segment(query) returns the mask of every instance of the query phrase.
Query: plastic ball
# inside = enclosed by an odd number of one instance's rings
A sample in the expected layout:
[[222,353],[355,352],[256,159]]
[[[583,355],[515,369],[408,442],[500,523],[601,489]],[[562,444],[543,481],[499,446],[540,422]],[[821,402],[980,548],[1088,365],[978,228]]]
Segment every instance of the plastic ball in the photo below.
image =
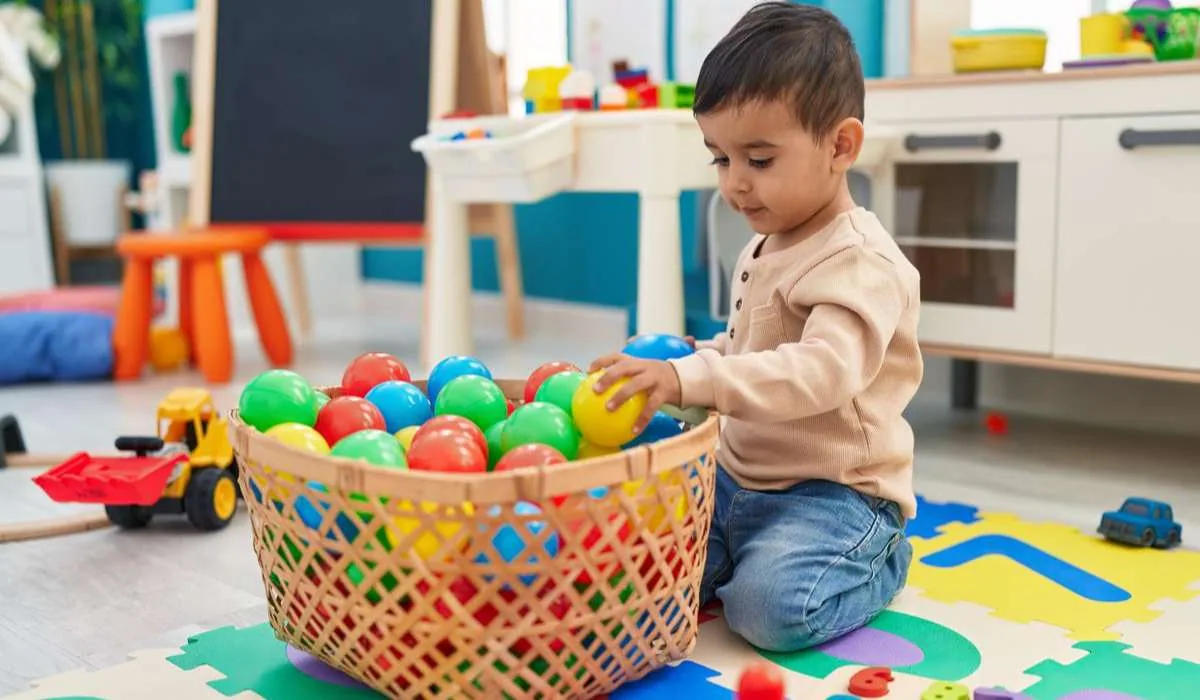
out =
[[387,432],[394,433],[406,427],[422,424],[433,416],[433,410],[429,400],[416,386],[406,381],[388,380],[373,387],[364,398],[376,406],[384,418]]
[[625,449],[662,440],[682,434],[683,430],[679,422],[668,414],[658,410],[644,429],[636,438],[623,445]]
[[239,400],[239,416],[245,423],[263,432],[281,423],[299,423],[312,426],[317,418],[316,392],[308,381],[292,370],[274,369],[263,373],[251,380],[242,391]]
[[321,391],[315,391],[316,404],[318,411],[326,405],[331,399],[329,395]]
[[552,404],[535,401],[521,406],[509,417],[501,439],[502,448],[506,453],[520,445],[531,443],[539,443],[551,446],[557,450],[569,460],[574,459],[578,451],[579,435],[568,414],[560,408]]
[[575,393],[572,403],[572,415],[579,430],[588,441],[596,445],[618,447],[634,439],[638,434],[633,427],[645,408],[647,397],[644,392],[637,393],[614,411],[609,411],[606,404],[611,398],[628,380],[623,378],[618,380],[602,393],[597,394],[593,387],[605,371],[601,370],[590,374]]
[[643,359],[666,360],[685,357],[694,353],[693,347],[685,340],[678,336],[667,334],[648,334],[635,337],[628,343],[622,351],[623,354]]
[[375,465],[407,469],[408,465],[404,450],[397,440],[388,432],[376,429],[366,429],[348,435],[335,444],[331,451],[332,456],[365,461]]
[[340,440],[360,430],[384,430],[386,425],[382,415],[373,404],[358,396],[342,396],[332,400],[321,409],[316,419],[315,428],[331,446],[336,446]]
[[495,423],[505,419],[508,416],[506,398],[498,385],[490,379],[479,375],[461,375],[447,382],[438,393],[434,411],[436,415],[457,415],[466,418],[485,431]]
[[[559,538],[553,533],[544,534],[548,527],[546,522],[539,520],[523,520],[516,524],[504,523],[491,535],[491,543],[502,560],[510,564],[535,564],[545,559],[557,556],[559,549]],[[539,516],[543,511],[533,503],[521,501],[512,507],[517,516]],[[539,577],[535,574],[523,574],[518,578],[528,587]],[[493,506],[489,512],[494,518],[501,513],[500,506]],[[487,553],[481,553],[476,561],[483,563],[488,563]]]
[[485,431],[485,437],[487,442],[489,471],[494,470],[497,463],[504,454],[501,443],[503,431],[507,423],[507,419],[497,422]]
[[506,399],[506,403],[507,415],[511,415],[515,411],[516,405],[511,399]]
[[451,356],[443,359],[436,364],[429,374],[427,385],[428,397],[436,404],[437,398],[442,388],[452,380],[460,376],[469,375],[481,376],[492,380],[492,375],[489,369],[477,359],[469,356]]
[[363,353],[350,362],[343,374],[341,385],[344,395],[363,397],[374,387],[384,382],[393,380],[407,382],[411,381],[411,375],[406,365],[392,354],[377,352]]
[[579,440],[578,450],[575,459],[581,460],[614,454],[619,452],[622,448],[593,444],[585,438]]
[[189,355],[189,348],[186,336],[179,327],[170,327],[156,326],[150,331],[149,354],[150,363],[157,372],[167,372],[177,369],[187,362]]
[[420,426],[413,425],[403,428],[395,433],[395,437],[406,452],[411,448],[412,441],[416,433],[420,430]]
[[536,368],[528,377],[525,385],[523,397],[526,404],[535,401],[536,393],[546,378],[563,371],[582,371],[579,367],[572,363],[564,361],[551,361],[543,364]]
[[461,431],[438,431],[415,439],[408,453],[408,463],[411,470],[453,473],[474,473],[487,471],[487,457],[470,435]]
[[[463,526],[462,516],[473,517],[475,508],[469,503],[464,503],[459,507],[429,502],[420,503],[420,508],[425,514],[433,516],[435,534],[429,531],[425,521],[416,515],[416,507],[412,502],[405,500],[398,503],[397,508],[398,512],[412,512],[413,516],[400,515],[393,519],[393,523],[401,535],[400,542],[420,528],[424,531],[417,537],[412,547],[418,557],[426,561],[432,560],[439,549],[443,548],[446,542],[451,542]],[[461,541],[455,543],[455,547],[461,550],[467,543],[465,536]]]
[[322,455],[329,454],[330,446],[324,437],[316,430],[310,426],[299,423],[281,423],[265,431],[265,435],[294,448]]
[[566,411],[570,416],[573,397],[579,386],[586,378],[585,373],[569,370],[556,373],[546,378],[537,391],[535,401],[550,403]]
[[529,467],[549,466],[555,464],[565,463],[567,461],[564,455],[553,447],[538,443],[527,443],[515,447],[504,455],[496,464],[495,471],[499,472]]
[[453,415],[443,415],[434,417],[421,426],[412,439],[412,445],[416,444],[424,438],[441,432],[464,433],[471,437],[479,449],[486,456],[488,449],[488,444],[485,436],[478,426],[464,417]]
[[786,691],[784,677],[778,665],[770,663],[757,662],[750,665],[742,673],[738,681],[737,698],[747,700],[784,700]]

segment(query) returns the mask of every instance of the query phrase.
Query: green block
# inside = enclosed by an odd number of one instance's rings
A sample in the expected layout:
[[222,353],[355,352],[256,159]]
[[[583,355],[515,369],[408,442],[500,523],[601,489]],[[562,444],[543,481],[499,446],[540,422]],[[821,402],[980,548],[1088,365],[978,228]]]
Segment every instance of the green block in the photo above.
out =
[[[982,658],[977,647],[960,634],[942,625],[908,614],[885,610],[865,627],[892,634],[917,646],[923,653],[923,659],[915,664],[893,667],[894,671],[936,680],[957,681],[968,676],[979,668]],[[778,665],[801,674],[817,678],[825,678],[838,669],[855,663],[827,654],[817,647],[793,653],[776,653],[758,649],[760,655]]]
[[1117,642],[1086,641],[1075,644],[1074,648],[1089,651],[1088,655],[1069,665],[1064,665],[1051,660],[1044,661],[1026,670],[1028,674],[1039,676],[1043,679],[1022,691],[1038,700],[1056,700],[1078,691],[1090,690],[1122,693],[1146,700],[1193,700],[1200,691],[1200,665],[1176,659],[1171,664],[1162,664],[1124,652],[1130,645]]
[[661,84],[659,88],[659,107],[666,108],[691,109],[694,103],[695,91],[694,85],[668,82]]
[[379,700],[379,693],[360,688],[353,688],[322,682],[296,669],[287,659],[285,643],[276,638],[269,623],[245,628],[229,627],[218,628],[190,638],[179,654],[166,659],[183,670],[191,670],[201,666],[209,666],[224,675],[224,679],[208,683],[215,691],[230,697],[246,691],[257,693],[265,700]]

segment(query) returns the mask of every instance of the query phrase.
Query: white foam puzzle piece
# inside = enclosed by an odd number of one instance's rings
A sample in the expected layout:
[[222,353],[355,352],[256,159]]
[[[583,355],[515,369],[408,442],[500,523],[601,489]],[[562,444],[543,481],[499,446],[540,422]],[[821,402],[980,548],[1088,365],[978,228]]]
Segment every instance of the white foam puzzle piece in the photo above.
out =
[[[100,698],[105,700],[231,700],[206,684],[221,679],[221,674],[208,667],[185,671],[165,659],[179,653],[179,649],[152,649],[130,653],[130,660],[95,671],[80,669],[34,681],[32,689],[4,697],[3,700],[44,700],[67,697]],[[262,700],[256,693],[239,693],[232,700]]]
[[[1109,630],[1121,635],[1121,642],[1130,645],[1129,653],[1160,663],[1170,663],[1174,658],[1200,664],[1200,643],[1184,641],[1195,640],[1200,626],[1200,597],[1184,602],[1167,599],[1148,606],[1163,613],[1149,622],[1124,621],[1112,626]],[[1188,588],[1200,591],[1200,581]]]

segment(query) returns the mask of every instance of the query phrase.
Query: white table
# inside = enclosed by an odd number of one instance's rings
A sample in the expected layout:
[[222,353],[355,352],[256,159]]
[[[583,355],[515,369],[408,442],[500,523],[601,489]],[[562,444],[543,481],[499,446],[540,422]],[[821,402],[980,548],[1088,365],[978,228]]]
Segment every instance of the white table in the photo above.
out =
[[[684,333],[683,266],[679,199],[684,190],[709,189],[717,186],[717,174],[690,110],[662,110],[580,113],[576,120],[576,147],[575,178],[567,192],[637,192],[639,196],[637,299],[637,332]],[[426,360],[472,352],[470,254],[465,202],[442,196],[443,185],[436,171],[431,171],[432,218],[428,246],[430,256],[425,350]],[[503,128],[513,117],[493,117],[467,120],[458,119],[433,122],[430,133],[453,133],[479,127],[486,129]],[[543,117],[518,117],[523,121]]]
[[[717,188],[717,172],[691,111],[682,108],[578,113],[574,118],[575,148],[574,177],[564,191],[587,192],[636,192],[639,196],[637,296],[637,332],[683,334],[685,329],[680,201],[682,191]],[[430,168],[431,214],[426,287],[424,360],[428,362],[453,354],[471,354],[473,346],[472,331],[469,232],[467,228],[467,199],[458,192],[446,197],[447,185],[435,166]],[[563,115],[441,120],[430,123],[430,135],[444,135],[479,128],[499,131],[520,124],[547,123]],[[858,166],[872,168],[884,159],[891,140],[881,135],[865,144]]]

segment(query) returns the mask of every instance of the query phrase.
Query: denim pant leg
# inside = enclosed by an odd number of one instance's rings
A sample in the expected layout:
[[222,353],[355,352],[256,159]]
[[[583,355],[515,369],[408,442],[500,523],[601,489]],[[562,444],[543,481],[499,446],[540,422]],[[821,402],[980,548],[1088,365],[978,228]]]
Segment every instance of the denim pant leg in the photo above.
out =
[[726,527],[730,505],[740,488],[719,464],[716,470],[715,498],[713,518],[708,538],[706,561],[700,591],[700,605],[707,605],[715,596],[716,588],[728,581],[732,572],[733,561],[729,551]]
[[771,651],[788,652],[814,646],[861,627],[881,611],[904,586],[913,551],[903,532],[904,522],[896,503],[866,496],[843,485],[813,479],[785,491],[767,492],[739,491],[727,514],[726,529],[734,566],[731,580],[717,587],[716,595],[724,602],[724,615],[731,629],[756,646]]

